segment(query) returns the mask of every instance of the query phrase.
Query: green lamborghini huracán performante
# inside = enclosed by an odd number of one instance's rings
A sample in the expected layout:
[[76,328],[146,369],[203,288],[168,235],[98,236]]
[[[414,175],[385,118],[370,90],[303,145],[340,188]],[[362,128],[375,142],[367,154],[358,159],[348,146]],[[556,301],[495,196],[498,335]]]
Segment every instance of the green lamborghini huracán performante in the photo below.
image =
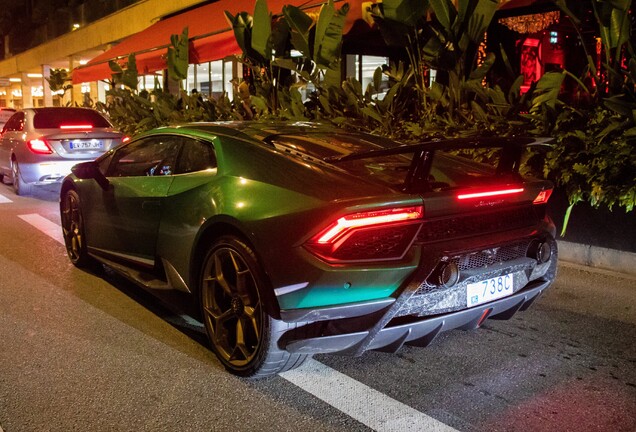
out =
[[[368,134],[348,132],[321,124],[233,122],[189,124],[153,130],[113,149],[94,161],[77,164],[62,184],[60,206],[64,238],[70,259],[77,267],[90,268],[102,263],[203,322],[212,349],[229,372],[248,377],[262,377],[293,369],[314,353],[334,353],[357,356],[368,350],[396,352],[404,345],[428,346],[442,330],[478,328],[487,318],[507,319],[530,306],[555,279],[557,259],[555,227],[545,210],[553,186],[547,181],[521,177],[519,167],[526,146],[543,144],[528,138],[498,138],[433,140],[411,146]],[[460,150],[490,148],[498,157],[493,167],[458,156]]]

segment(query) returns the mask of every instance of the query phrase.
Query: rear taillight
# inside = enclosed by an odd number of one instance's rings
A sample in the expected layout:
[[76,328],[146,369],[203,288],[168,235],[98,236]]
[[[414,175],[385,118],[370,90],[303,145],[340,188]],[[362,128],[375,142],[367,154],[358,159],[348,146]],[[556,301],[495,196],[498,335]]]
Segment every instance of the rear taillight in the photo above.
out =
[[541,191],[534,200],[532,204],[546,204],[548,201],[552,193],[553,189],[547,189]]
[[354,213],[339,218],[310,239],[306,244],[306,248],[316,255],[330,262],[384,260],[398,259],[403,257],[421,226],[417,221],[422,219],[424,210],[422,206],[413,206]]
[[485,190],[483,191],[467,193],[459,194],[457,195],[457,199],[462,200],[472,199],[493,197],[514,195],[524,192],[524,188],[503,188],[501,189]]
[[60,125],[60,129],[67,130],[89,130],[93,128],[93,124],[68,124],[66,125]]
[[50,146],[45,140],[41,139],[33,139],[26,142],[27,146],[30,151],[36,154],[51,154],[54,152]]
[[122,143],[126,143],[126,142],[130,141],[131,138],[128,136],[124,136],[122,139]]

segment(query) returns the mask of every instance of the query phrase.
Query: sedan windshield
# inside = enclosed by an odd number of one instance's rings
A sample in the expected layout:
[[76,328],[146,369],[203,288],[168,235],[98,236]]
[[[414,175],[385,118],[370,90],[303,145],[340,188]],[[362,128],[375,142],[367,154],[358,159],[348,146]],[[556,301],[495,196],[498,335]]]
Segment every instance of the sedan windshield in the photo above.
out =
[[49,129],[60,128],[65,126],[70,127],[108,128],[112,127],[106,119],[96,111],[90,109],[76,108],[45,108],[36,110],[33,122],[36,129]]

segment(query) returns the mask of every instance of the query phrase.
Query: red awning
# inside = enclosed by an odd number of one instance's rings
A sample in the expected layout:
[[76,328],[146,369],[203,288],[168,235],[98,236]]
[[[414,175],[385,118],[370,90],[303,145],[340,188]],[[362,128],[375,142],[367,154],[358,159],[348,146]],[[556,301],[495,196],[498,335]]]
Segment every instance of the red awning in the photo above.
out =
[[[255,0],[220,0],[220,1],[191,10],[157,22],[146,29],[127,38],[117,45],[93,59],[85,65],[72,70],[72,79],[74,84],[110,78],[112,74],[108,64],[108,60],[120,60],[124,62],[131,53],[135,53],[139,74],[149,74],[167,68],[167,49],[170,44],[170,35],[180,35],[185,27],[188,27],[190,43],[189,48],[190,63],[200,63],[217,60],[240,52],[229,24],[223,11],[229,11],[234,14],[243,11],[253,13]],[[268,6],[271,12],[280,13],[284,5],[293,4],[302,5],[303,9],[320,7],[322,0],[268,0]],[[346,33],[357,19],[362,18],[362,5],[361,0],[347,1],[352,6],[347,16]]]

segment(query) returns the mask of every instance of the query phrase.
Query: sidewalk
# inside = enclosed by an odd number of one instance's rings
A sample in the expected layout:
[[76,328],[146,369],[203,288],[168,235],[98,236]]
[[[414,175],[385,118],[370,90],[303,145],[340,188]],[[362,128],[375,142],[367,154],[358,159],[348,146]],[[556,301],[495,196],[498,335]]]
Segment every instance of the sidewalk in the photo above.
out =
[[585,266],[607,270],[636,276],[636,253],[604,248],[600,247],[562,241],[558,241],[559,253],[559,260]]

